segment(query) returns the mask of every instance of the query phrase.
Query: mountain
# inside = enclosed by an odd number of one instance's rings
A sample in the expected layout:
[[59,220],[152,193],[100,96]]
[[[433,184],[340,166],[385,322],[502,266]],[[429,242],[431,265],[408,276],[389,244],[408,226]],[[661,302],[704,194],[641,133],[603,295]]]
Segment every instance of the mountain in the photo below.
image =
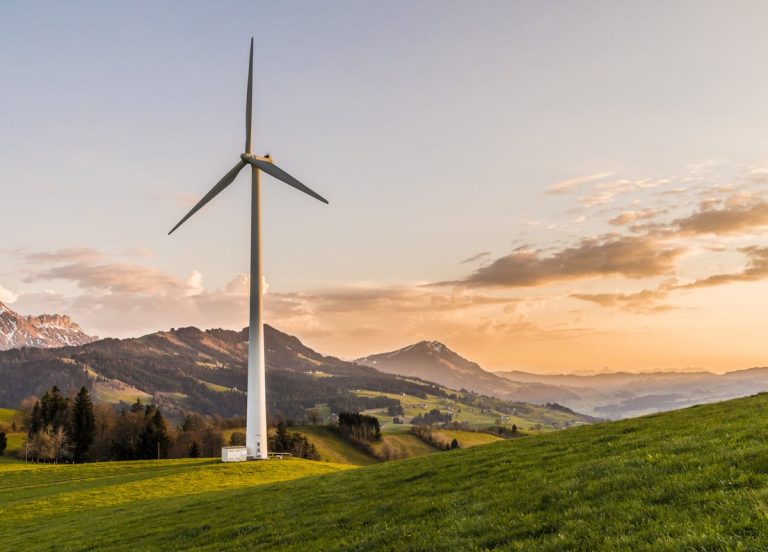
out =
[[51,315],[45,314],[38,316],[21,316],[0,301],[0,351],[16,348],[29,347],[47,348],[77,345],[82,345],[93,341],[97,338],[86,335],[77,324],[72,321],[68,316],[55,314]]
[[371,355],[356,360],[357,363],[372,367],[384,372],[429,380],[453,389],[464,389],[478,393],[510,400],[517,400],[535,403],[561,402],[565,399],[577,399],[578,395],[563,387],[537,382],[524,383],[514,382],[487,371],[477,364],[459,355],[438,341],[422,341],[395,351]]
[[[132,339],[105,339],[79,346],[52,349],[24,348],[0,352],[0,407],[15,408],[26,397],[40,395],[55,384],[68,394],[85,385],[97,401],[109,403],[132,403],[138,398],[158,405],[168,417],[178,419],[188,410],[207,415],[228,417],[245,415],[247,379],[247,330],[235,331],[215,329],[205,331],[190,327],[155,333]],[[348,410],[375,413],[385,420],[391,419],[390,407],[401,406],[407,420],[435,408],[475,427],[491,427],[500,417],[528,430],[547,430],[596,421],[556,405],[537,406],[453,391],[428,381],[381,372],[374,368],[323,355],[306,346],[299,339],[265,325],[267,408],[269,416],[297,420],[326,419],[330,414]]]
[[[171,416],[189,410],[204,414],[228,416],[245,414],[245,391],[247,387],[247,330],[233,331],[218,329],[204,331],[190,327],[156,333],[133,339],[105,339],[78,346],[44,349],[25,348],[0,352],[0,405],[15,406],[26,396],[41,394],[54,384],[67,391],[86,385],[97,399],[104,402],[132,402],[139,398],[153,401]],[[407,380],[315,352],[296,338],[265,325],[267,373],[267,399],[270,415],[304,419],[305,410],[323,402],[335,410],[381,408],[398,401],[384,397],[360,397],[355,394],[359,388],[379,393],[406,394],[423,397],[429,394],[444,396],[445,392],[432,383]]]
[[683,372],[650,372],[638,373],[622,372],[587,375],[563,374],[537,374],[521,371],[496,372],[495,374],[511,381],[529,384],[536,383],[565,387],[572,392],[573,396],[563,398],[561,404],[581,412],[604,418],[617,419],[636,416],[746,396],[756,392],[768,391],[768,368],[752,368],[718,375],[707,371]]

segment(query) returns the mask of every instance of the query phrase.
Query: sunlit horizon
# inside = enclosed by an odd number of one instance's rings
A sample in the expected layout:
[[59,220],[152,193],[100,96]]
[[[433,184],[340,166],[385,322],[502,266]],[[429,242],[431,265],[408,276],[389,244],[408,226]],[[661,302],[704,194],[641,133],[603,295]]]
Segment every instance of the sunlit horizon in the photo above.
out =
[[[242,329],[247,325],[248,245],[247,185],[233,186],[169,239],[166,232],[230,167],[242,143],[244,71],[250,35],[256,36],[254,144],[332,202],[321,210],[294,190],[264,179],[266,322],[322,353],[348,359],[397,349],[422,340],[437,340],[490,371],[519,370],[542,374],[679,371],[727,372],[766,365],[764,319],[768,304],[768,135],[766,6],[705,4],[585,6],[486,3],[467,22],[463,3],[261,6],[238,2],[225,6],[174,4],[154,7],[151,20],[131,5],[39,6],[16,4],[5,8],[0,28],[2,178],[6,200],[0,222],[0,300],[21,314],[66,313],[89,334],[104,337],[134,337],[175,327]],[[263,29],[253,22],[264,16],[272,23]]]

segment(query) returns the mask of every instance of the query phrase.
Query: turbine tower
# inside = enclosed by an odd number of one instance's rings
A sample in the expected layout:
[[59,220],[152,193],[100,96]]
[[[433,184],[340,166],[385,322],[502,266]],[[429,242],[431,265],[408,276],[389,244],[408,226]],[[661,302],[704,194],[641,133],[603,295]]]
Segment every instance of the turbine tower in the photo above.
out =
[[327,200],[275,165],[269,154],[258,156],[253,154],[251,129],[252,109],[253,49],[253,38],[251,38],[246,103],[246,125],[245,152],[240,155],[240,160],[181,220],[169,233],[171,234],[188,219],[232,183],[244,167],[251,165],[252,188],[251,205],[250,298],[248,361],[247,415],[246,444],[249,458],[263,459],[268,457],[267,444],[264,335],[263,328],[263,293],[261,231],[261,188],[260,175],[262,171],[287,184],[327,204]]

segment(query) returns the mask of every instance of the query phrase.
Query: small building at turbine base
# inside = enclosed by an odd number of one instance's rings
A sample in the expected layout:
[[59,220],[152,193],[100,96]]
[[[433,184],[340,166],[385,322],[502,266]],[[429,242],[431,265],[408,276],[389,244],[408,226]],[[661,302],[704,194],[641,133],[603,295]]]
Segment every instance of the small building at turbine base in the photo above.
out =
[[243,446],[227,446],[222,448],[222,462],[243,462],[247,460],[247,447]]

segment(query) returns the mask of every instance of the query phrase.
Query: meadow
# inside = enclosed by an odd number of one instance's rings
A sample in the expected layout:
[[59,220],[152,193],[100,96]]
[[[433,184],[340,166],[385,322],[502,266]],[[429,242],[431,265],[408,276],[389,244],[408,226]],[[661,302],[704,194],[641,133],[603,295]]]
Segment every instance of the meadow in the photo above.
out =
[[[507,428],[513,425],[529,434],[544,433],[555,429],[555,425],[562,427],[566,425],[579,423],[578,417],[568,413],[529,404],[520,406],[528,412],[524,414],[507,414],[495,408],[502,406],[509,406],[510,403],[486,397],[482,399],[484,406],[466,404],[450,398],[430,395],[425,398],[407,395],[359,390],[357,396],[371,397],[382,396],[399,400],[402,406],[405,420],[421,414],[425,414],[434,409],[451,414],[453,421],[464,423],[474,430],[483,430],[495,425],[499,418]],[[392,417],[387,414],[387,409],[372,409],[364,412],[379,418],[383,432],[400,429],[400,424],[393,424]],[[444,389],[449,393],[453,390]]]
[[564,550],[755,550],[768,548],[768,394],[616,422],[608,422],[405,460],[349,469],[341,465],[295,459],[226,465],[210,460],[156,461],[68,466],[30,466],[19,463],[0,465],[0,532],[6,549],[95,550],[103,549],[288,550]]

